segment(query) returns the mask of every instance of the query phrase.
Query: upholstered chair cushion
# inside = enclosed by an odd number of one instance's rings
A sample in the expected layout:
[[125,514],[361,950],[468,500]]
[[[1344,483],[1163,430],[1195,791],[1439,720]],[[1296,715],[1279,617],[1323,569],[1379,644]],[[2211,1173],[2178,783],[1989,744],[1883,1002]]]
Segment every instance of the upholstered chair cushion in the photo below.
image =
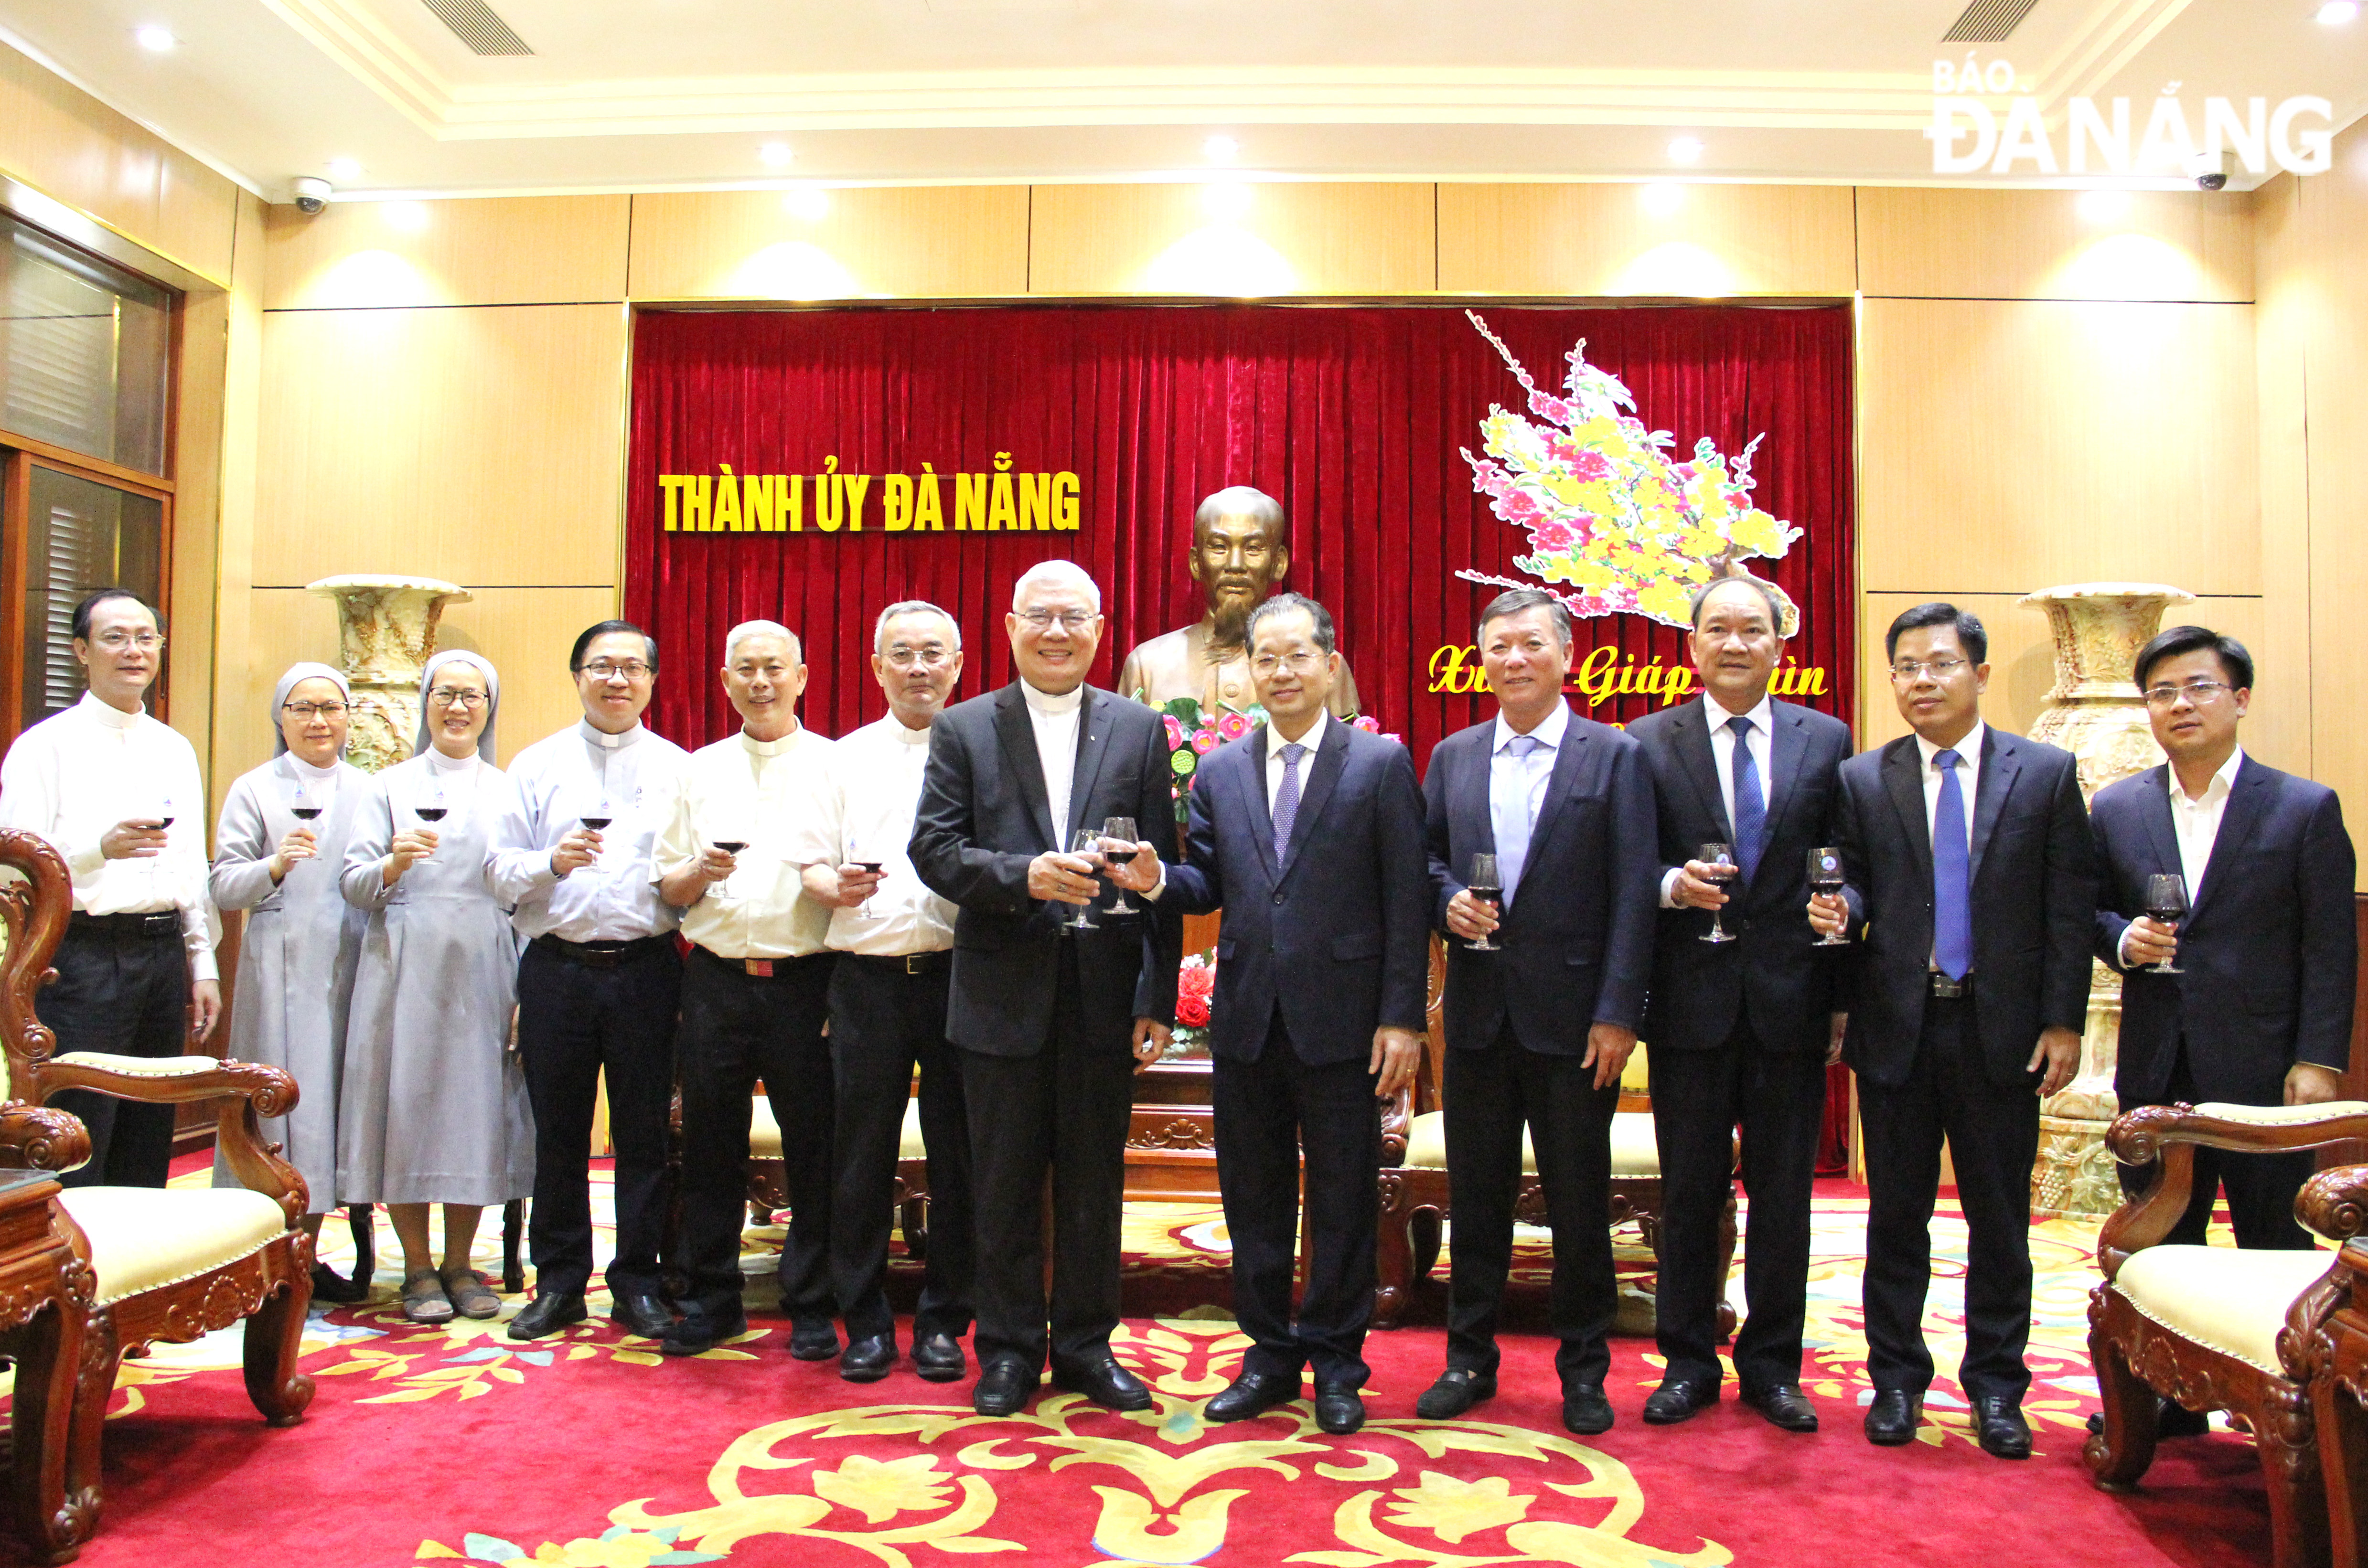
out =
[[97,1289],[96,1304],[102,1307],[158,1288],[209,1273],[261,1249],[286,1233],[287,1221],[279,1206],[269,1197],[240,1187],[153,1188],[99,1186],[64,1189],[58,1202],[87,1235]]
[[2160,1244],[2136,1251],[2122,1266],[2112,1284],[2140,1313],[2174,1334],[2277,1376],[2283,1376],[2275,1342],[2294,1301],[2328,1272],[2334,1260],[2332,1252],[2250,1250],[2199,1245]]
[[[759,1095],[754,1101],[750,1136],[750,1153],[752,1158],[779,1159],[782,1157],[781,1134],[768,1098]],[[920,1125],[917,1098],[908,1099],[903,1122],[899,1151],[899,1160],[923,1158],[925,1154]]]
[[[1657,1176],[1660,1173],[1653,1118],[1649,1112],[1617,1113],[1612,1119],[1611,1133],[1611,1173],[1613,1177]],[[1415,1117],[1411,1122],[1404,1167],[1418,1169],[1443,1169],[1447,1167],[1444,1112],[1432,1112]],[[1534,1151],[1525,1126],[1522,1143],[1522,1170],[1525,1175],[1536,1174]]]
[[2368,1114],[2368,1101],[2340,1101],[2310,1105],[2269,1107],[2214,1102],[2201,1103],[2194,1108],[2197,1114],[2252,1126],[2270,1127],[2312,1122],[2349,1115]]

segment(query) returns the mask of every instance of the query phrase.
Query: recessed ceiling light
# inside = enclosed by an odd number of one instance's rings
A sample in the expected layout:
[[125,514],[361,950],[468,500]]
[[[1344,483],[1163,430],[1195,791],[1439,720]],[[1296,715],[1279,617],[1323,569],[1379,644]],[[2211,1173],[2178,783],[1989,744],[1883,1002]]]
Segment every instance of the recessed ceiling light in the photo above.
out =
[[178,41],[170,28],[158,23],[138,27],[134,35],[136,42],[142,48],[154,52],[164,52],[173,50]]
[[2348,24],[2357,19],[2360,10],[2358,0],[2327,0],[2320,6],[2317,14],[2317,20],[2323,25],[2335,26]]
[[783,200],[783,210],[792,217],[806,222],[818,221],[827,215],[831,204],[827,191],[815,187],[800,187],[787,192]]
[[1239,154],[1239,143],[1235,138],[1224,135],[1212,135],[1203,143],[1203,153],[1210,162],[1229,163]]
[[785,167],[794,160],[794,152],[788,144],[780,142],[767,142],[760,147],[758,153],[761,162],[769,167]]
[[363,173],[363,167],[357,159],[349,157],[340,157],[330,160],[326,166],[328,175],[334,180],[348,182],[357,178]]
[[2100,188],[2082,193],[2076,204],[2078,213],[2085,221],[2091,223],[2106,223],[2117,222],[2126,217],[2132,209],[2132,197],[2125,189]]
[[1668,217],[1677,212],[1685,203],[1685,191],[1682,186],[1667,182],[1656,182],[1644,186],[1639,194],[1640,205],[1646,213],[1655,217]]
[[1704,144],[1700,139],[1689,136],[1676,139],[1669,144],[1668,154],[1673,161],[1685,165],[1693,165],[1701,159],[1704,151]]

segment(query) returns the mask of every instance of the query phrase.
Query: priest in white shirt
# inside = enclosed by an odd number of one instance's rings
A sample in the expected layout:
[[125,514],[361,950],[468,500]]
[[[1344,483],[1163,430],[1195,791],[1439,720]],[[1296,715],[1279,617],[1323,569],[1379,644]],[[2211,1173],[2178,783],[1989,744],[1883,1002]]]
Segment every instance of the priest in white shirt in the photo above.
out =
[[[40,995],[40,1019],[56,1034],[58,1050],[169,1058],[211,1037],[221,1012],[205,836],[207,796],[195,752],[188,741],[146,712],[142,699],[161,670],[165,639],[155,611],[128,589],[104,588],[86,597],[72,613],[73,649],[86,673],[87,690],[77,704],[23,731],[0,763],[0,825],[37,834],[59,852],[73,877],[74,913],[54,960],[58,979]],[[83,1119],[91,1136],[93,1157],[62,1184],[164,1187],[169,1173],[175,1106],[132,1104],[90,1091],[69,1090],[51,1102]]]
[[583,719],[522,751],[508,767],[509,790],[488,864],[488,880],[525,946],[518,964],[518,1049],[536,1123],[535,1188],[529,1239],[537,1273],[536,1299],[507,1325],[510,1339],[535,1340],[583,1319],[594,1256],[587,1166],[596,1101],[604,1077],[614,1154],[615,1254],[606,1271],[612,1319],[632,1334],[659,1338],[674,1321],[661,1292],[659,1260],[670,1200],[666,1165],[681,967],[675,938],[678,913],[657,894],[652,855],[687,754],[641,723],[655,686],[657,643],[632,623],[608,619],[584,631],[569,655]]
[[684,971],[677,1051],[682,1101],[681,1244],[689,1289],[662,1346],[666,1355],[691,1356],[746,1333],[740,1255],[753,1085],[761,1077],[780,1131],[792,1218],[778,1267],[782,1309],[791,1317],[791,1354],[800,1359],[823,1360],[839,1353],[829,1271],[834,1074],[825,1027],[833,956],[824,947],[831,911],[806,892],[792,852],[801,820],[812,812],[832,743],[802,726],[794,710],[808,676],[796,634],[776,622],[757,619],[727,633],[722,679],[743,729],[690,755],[655,848],[654,871],[666,902],[682,911],[681,930],[692,946]]
[[917,599],[891,605],[876,619],[871,669],[890,704],[888,715],[841,738],[831,750],[818,811],[802,819],[791,856],[802,863],[807,893],[833,909],[828,945],[837,953],[829,993],[831,1050],[837,1075],[835,1193],[831,1214],[831,1276],[848,1330],[839,1372],[848,1381],[871,1382],[888,1375],[897,1357],[894,1316],[882,1287],[894,1209],[894,1191],[905,1114],[916,1096],[927,1158],[928,1230],[924,1281],[911,1330],[914,1369],[926,1381],[954,1381],[967,1370],[961,1338],[971,1327],[973,1248],[968,1128],[959,1055],[946,1035],[955,906],[922,884],[906,854],[935,721],[963,668],[960,630],[943,608]]

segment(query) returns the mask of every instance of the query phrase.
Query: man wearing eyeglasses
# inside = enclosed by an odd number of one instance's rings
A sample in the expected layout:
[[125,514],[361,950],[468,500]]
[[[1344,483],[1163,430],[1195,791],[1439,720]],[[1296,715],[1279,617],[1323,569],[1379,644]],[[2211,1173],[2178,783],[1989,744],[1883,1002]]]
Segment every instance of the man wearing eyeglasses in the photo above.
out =
[[2023,1357],[2031,1322],[2030,1179],[2038,1147],[2040,1099],[2064,1086],[2077,1068],[2088,1002],[2097,880],[2095,849],[2071,754],[1984,724],[1979,705],[1990,672],[1981,621],[1942,602],[1905,610],[1885,633],[1897,710],[1915,733],[1841,764],[1837,829],[1847,883],[1842,893],[1809,899],[1811,925],[1830,935],[1853,926],[1861,949],[1844,1054],[1858,1074],[1870,1196],[1864,1316],[1875,1395],[1863,1422],[1868,1440],[1887,1447],[1913,1441],[1934,1366],[1921,1326],[1930,1272],[1930,1226],[1946,1139],[1968,1233],[1964,1354],[1958,1372],[1982,1449],[2000,1459],[2028,1459],[2032,1437],[2020,1405],[2031,1380]]
[[586,1170],[597,1096],[605,1076],[615,1166],[616,1255],[606,1271],[612,1319],[636,1335],[661,1337],[673,1321],[661,1294],[658,1256],[670,1203],[666,1161],[681,967],[674,937],[678,914],[658,895],[651,855],[686,754],[640,722],[654,693],[657,644],[630,621],[606,620],[584,631],[569,655],[584,718],[521,752],[508,768],[509,797],[489,855],[487,880],[525,944],[518,969],[518,1047],[536,1125],[535,1183],[529,1233],[537,1296],[507,1326],[509,1338],[531,1341],[584,1319],[594,1252]]
[[[0,762],[0,825],[37,834],[60,853],[73,879],[74,910],[54,960],[57,979],[40,994],[40,1017],[57,1036],[57,1050],[170,1058],[210,1038],[221,1013],[205,833],[206,793],[190,743],[146,712],[142,698],[161,671],[165,638],[154,609],[127,589],[104,587],[76,605],[71,621],[74,653],[85,670],[87,688],[78,703],[24,730]],[[62,1185],[165,1186],[169,1173],[175,1106],[133,1104],[91,1091],[68,1090],[51,1102],[85,1121],[94,1151],[87,1164],[60,1178]]]
[[[2097,955],[2125,975],[2115,1088],[2121,1108],[2184,1101],[2263,1106],[2318,1104],[2340,1099],[2349,1062],[2357,964],[2353,903],[2355,858],[2335,791],[2247,756],[2237,734],[2250,699],[2254,662],[2237,641],[2195,625],[2164,630],[2139,653],[2135,670],[2165,763],[2098,791],[2092,815],[2104,872],[2096,917]],[[2316,1244],[2293,1218],[2294,1196],[2314,1167],[2311,1153],[2236,1153],[2196,1148],[2189,1206],[2166,1242],[2201,1245],[2217,1191],[2225,1188],[2239,1247],[2305,1249]],[[2161,875],[2183,878],[2187,915],[2173,923],[2148,916],[2149,880]],[[2201,1432],[2201,1419],[2180,1412],[2169,1426]]]

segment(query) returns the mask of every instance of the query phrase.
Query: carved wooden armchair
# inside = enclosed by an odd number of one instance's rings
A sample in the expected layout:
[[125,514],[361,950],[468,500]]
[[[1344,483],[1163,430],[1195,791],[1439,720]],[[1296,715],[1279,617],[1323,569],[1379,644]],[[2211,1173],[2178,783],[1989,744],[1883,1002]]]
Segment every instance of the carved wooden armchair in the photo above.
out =
[[[2334,1309],[2317,1332],[2317,1374],[2314,1387],[2314,1406],[2328,1504],[2330,1541],[2336,1568],[2368,1568],[2368,1244],[2353,1242],[2343,1246],[2328,1277]],[[2305,1184],[2296,1209],[2319,1233],[2368,1230],[2368,1167],[2353,1166],[2322,1172]]]
[[[789,1206],[781,1131],[761,1085],[755,1096],[752,1109],[748,1165],[750,1221],[758,1225],[770,1225],[775,1212]],[[908,1256],[918,1259],[926,1254],[928,1216],[927,1165],[917,1096],[908,1097],[901,1131],[894,1193],[898,1227],[904,1234]]]
[[35,835],[0,829],[0,864],[23,877],[0,888],[6,951],[0,962],[0,1059],[6,1062],[7,1103],[0,1108],[0,1168],[61,1169],[81,1163],[89,1151],[78,1120],[42,1103],[62,1089],[78,1088],[146,1103],[214,1103],[218,1112],[217,1146],[241,1187],[159,1189],[95,1186],[67,1189],[56,1197],[89,1276],[72,1401],[52,1403],[32,1432],[18,1407],[14,1467],[54,1480],[35,1551],[50,1562],[71,1561],[97,1523],[102,1424],[123,1352],[158,1340],[186,1342],[247,1318],[245,1359],[246,1391],[271,1426],[300,1420],[314,1387],[296,1367],[311,1292],[313,1245],[300,1224],[308,1202],[303,1178],[261,1139],[258,1117],[282,1115],[297,1101],[296,1081],[280,1069],[202,1056],[149,1059],[78,1052],[58,1057],[53,1035],[37,1020],[35,1002],[72,908],[69,872],[53,849]]
[[[2160,1244],[2191,1201],[2194,1147],[2253,1153],[2310,1149],[2368,1135],[2368,1102],[2301,1107],[2154,1106],[2123,1114],[2107,1132],[2107,1144],[2123,1164],[2154,1167],[2150,1186],[2105,1221],[2098,1248],[2104,1278],[2091,1292],[2089,1346],[2103,1407],[2102,1430],[2089,1438],[2083,1456],[2100,1489],[2131,1490],[2146,1473],[2155,1454],[2160,1394],[2192,1411],[2224,1410],[2244,1415],[2252,1426],[2267,1483],[2276,1568],[2304,1568],[2329,1562],[2328,1514],[2314,1408],[2314,1381],[2320,1374],[2326,1324],[2347,1297],[2337,1258],[2324,1251],[2271,1251]],[[2368,1166],[2352,1166],[2315,1176],[2296,1217],[2317,1233],[2342,1244],[2367,1228]]]
[[[1445,955],[1440,937],[1431,937],[1424,1063],[1418,1074],[1411,1112],[1395,1140],[1385,1116],[1377,1255],[1378,1287],[1372,1322],[1377,1329],[1395,1326],[1416,1283],[1429,1277],[1452,1207],[1443,1116],[1445,1051],[1443,1018]],[[1647,1052],[1641,1044],[1623,1071],[1621,1097],[1611,1133],[1610,1225],[1635,1220],[1647,1245],[1657,1253],[1661,1203],[1660,1164],[1651,1112]],[[1736,1205],[1731,1187],[1721,1229],[1719,1329],[1722,1338],[1733,1334],[1736,1316],[1725,1298],[1736,1236]],[[1525,1131],[1522,1179],[1514,1208],[1517,1220],[1532,1225],[1546,1222],[1544,1195]]]

